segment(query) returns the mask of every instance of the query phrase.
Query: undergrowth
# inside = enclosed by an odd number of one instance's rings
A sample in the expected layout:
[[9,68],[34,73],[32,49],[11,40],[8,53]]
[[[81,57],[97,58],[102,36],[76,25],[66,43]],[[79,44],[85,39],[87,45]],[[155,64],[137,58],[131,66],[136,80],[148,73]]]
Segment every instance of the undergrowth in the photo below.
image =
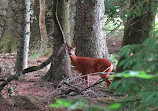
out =
[[[133,70],[132,72],[130,71],[126,71],[121,74],[119,73],[115,75],[123,78],[113,83],[109,88],[115,90],[116,95],[117,94],[121,94],[125,95],[123,99],[118,100],[117,102],[121,103],[120,111],[125,110],[129,111],[133,111],[136,110],[141,111],[158,110],[158,72],[158,38],[147,38],[142,44],[134,45],[129,45],[122,48],[119,54],[121,58],[126,58],[121,61],[119,66],[123,67],[124,71],[126,69]],[[134,52],[132,53],[135,53],[130,57],[129,58],[130,53]],[[124,74],[128,74],[125,76],[123,76]],[[135,76],[138,75],[140,76]]]
[[15,51],[16,51],[17,45],[17,41],[15,39],[8,37],[4,37],[1,42],[0,45],[0,51],[3,53],[11,53]]

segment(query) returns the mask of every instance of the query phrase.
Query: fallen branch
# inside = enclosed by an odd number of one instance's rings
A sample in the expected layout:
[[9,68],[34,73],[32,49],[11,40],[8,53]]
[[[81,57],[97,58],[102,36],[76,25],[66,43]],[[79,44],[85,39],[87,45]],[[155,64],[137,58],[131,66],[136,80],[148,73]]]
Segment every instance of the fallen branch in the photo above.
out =
[[[68,95],[72,92],[81,93],[80,91],[73,89],[69,89],[59,94],[60,95]],[[71,94],[71,96],[72,96],[72,95]]]
[[78,87],[72,86],[72,85],[65,82],[62,83],[65,84],[75,89],[76,90],[81,90],[77,88]]
[[59,94],[60,95],[67,95],[71,93],[72,92],[74,92],[81,93],[80,89],[72,85],[65,82],[62,83],[68,86],[73,88],[74,89],[69,89]]
[[99,81],[98,81],[95,83],[81,90],[79,91],[81,92],[78,92],[75,94],[72,95],[75,96],[80,93],[86,90],[99,84],[108,79],[109,78],[104,78],[103,80]]
[[99,81],[98,81],[95,83],[81,90],[78,88],[72,85],[65,82],[62,83],[65,84],[68,86],[72,87],[74,89],[69,89],[63,92],[62,90],[62,93],[58,94],[61,95],[67,95],[71,93],[71,92],[75,92],[75,94],[71,94],[70,96],[75,96],[79,94],[83,94],[81,93],[86,90],[99,84],[108,79],[109,78],[104,78],[103,80]]
[[56,57],[52,54],[48,59],[40,64],[41,65],[36,66],[32,66],[27,68],[22,71],[22,75],[23,74],[36,71],[41,69],[47,66],[53,59],[54,58]]
[[52,61],[56,59],[56,57],[58,57],[63,49],[64,49],[65,45],[66,44],[62,44],[60,48],[57,53],[58,54],[53,54],[45,61],[39,65],[37,66],[32,66],[25,69],[21,72],[17,74],[11,76],[7,78],[8,79],[4,81],[0,86],[0,93],[3,89],[3,88],[13,80],[15,80],[19,78],[20,76],[30,72],[33,72],[41,69],[45,67]]
[[13,75],[7,78],[7,80],[3,82],[0,86],[0,93],[6,85],[10,83],[8,82],[11,82],[13,80],[19,79],[17,78],[21,75],[18,74],[14,74],[16,75]]

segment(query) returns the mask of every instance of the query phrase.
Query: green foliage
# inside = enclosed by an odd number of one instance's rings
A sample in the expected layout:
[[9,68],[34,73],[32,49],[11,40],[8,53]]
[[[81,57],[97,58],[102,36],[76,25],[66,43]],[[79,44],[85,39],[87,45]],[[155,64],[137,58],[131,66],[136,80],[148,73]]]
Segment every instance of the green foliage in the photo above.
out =
[[129,2],[129,0],[104,0],[105,8],[105,14],[106,14],[108,18],[113,18],[113,17],[117,18],[118,17],[122,19],[123,21],[126,20],[127,10],[125,7],[128,6]]
[[[115,90],[115,94],[123,94],[124,96],[123,98],[115,102],[121,103],[120,111],[125,110],[130,111],[139,110],[137,111],[142,111],[157,110],[158,96],[158,73],[157,75],[158,69],[158,38],[148,38],[141,44],[133,45],[129,45],[122,48],[119,54],[120,61],[120,65],[119,66],[123,67],[124,70],[128,69],[128,71],[125,71],[121,73],[119,73],[113,76],[114,77],[123,77],[123,78],[112,83],[111,87],[109,88]],[[134,53],[130,58],[129,55],[133,52]],[[139,71],[142,70],[144,71]]]
[[153,33],[157,38],[158,36],[158,21],[156,20],[154,28]]
[[117,12],[117,8],[118,10],[119,6],[113,4],[114,0],[110,0],[109,2],[109,0],[105,0],[104,2],[105,6],[105,14],[109,15],[107,16],[109,17],[113,17]]
[[126,21],[126,10],[124,10],[124,8],[127,4],[127,2],[128,0],[123,1],[121,0],[104,0],[105,4],[105,12],[106,16],[105,21],[106,25],[105,26],[105,31],[106,35],[110,34],[110,36],[115,37],[121,36],[123,35],[123,31],[124,27],[122,24],[125,19]]
[[133,4],[131,3],[132,6],[129,7],[131,7],[127,14],[129,18],[132,17],[139,17],[145,14],[150,10],[156,10],[157,6],[158,5],[156,1],[152,1],[152,2],[149,0],[137,0],[134,5],[134,2]]
[[54,103],[50,104],[50,107],[58,108],[63,107],[65,107],[69,109],[70,110],[71,110],[84,106],[84,105],[86,102],[86,100],[84,99],[68,99],[62,100],[58,99],[57,98],[56,103]]
[[115,103],[110,105],[109,104],[108,109],[118,109],[122,106],[121,105],[120,103]]
[[88,102],[88,99],[78,98],[80,99],[63,99],[65,100],[61,99],[57,99],[55,103],[52,103],[48,106],[55,108],[67,108],[69,110],[81,109],[87,111],[110,111],[119,109],[121,106],[121,104],[119,103],[115,103],[105,107],[106,106],[102,106],[98,104],[100,103],[95,104],[91,104],[89,100]]
[[150,109],[154,109],[157,108],[158,98],[158,88],[157,83],[158,77],[157,75],[150,79],[142,79],[143,76],[140,78],[135,77],[131,78],[124,78],[113,83],[112,84],[110,87],[110,89],[114,89],[115,90],[115,94],[121,94],[126,95],[123,98],[115,102],[121,103],[120,111],[124,110],[131,111],[135,110],[144,111],[146,110],[147,111]]
[[38,58],[40,54],[37,52],[33,53],[33,54],[29,56],[29,59],[33,59]]
[[1,42],[0,45],[0,50],[4,53],[9,52],[10,53],[15,51],[17,46],[17,41],[15,39],[8,37],[4,37]]
[[145,79],[150,79],[154,77],[156,77],[150,74],[148,74],[144,71],[123,71],[125,72],[114,74],[116,75],[112,75],[111,78],[118,77],[124,77],[126,78],[131,77],[129,78],[134,77]]
[[110,58],[112,60],[112,64],[113,62],[116,66],[118,62],[118,61],[113,53],[112,55],[111,53]]
[[[120,62],[120,66],[123,66],[124,69],[140,70],[144,70],[148,72],[149,73],[157,72],[158,70],[158,38],[149,38],[145,40],[142,44],[134,45],[129,45],[122,48],[119,54],[121,58],[125,58],[124,60]],[[129,57],[129,56],[132,51],[134,53],[133,56]]]
[[127,5],[128,1],[129,0],[104,0],[105,8],[105,14],[109,17],[107,18],[112,18],[113,16],[119,12],[119,10],[120,10],[125,6]]
[[[110,34],[111,32],[112,31],[116,28],[118,29],[116,31],[115,29],[115,33],[113,33],[109,36],[116,37],[123,36],[123,32],[124,26],[119,24],[121,24],[121,22],[119,18],[115,18],[115,19],[112,20],[114,21],[110,21],[106,26],[105,24],[105,31],[106,35]],[[117,28],[118,27],[119,25],[119,28]]]

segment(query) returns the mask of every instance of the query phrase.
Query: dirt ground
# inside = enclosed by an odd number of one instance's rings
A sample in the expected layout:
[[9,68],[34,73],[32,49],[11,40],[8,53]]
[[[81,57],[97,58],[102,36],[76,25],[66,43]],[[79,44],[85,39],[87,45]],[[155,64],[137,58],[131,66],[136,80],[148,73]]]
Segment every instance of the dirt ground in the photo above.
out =
[[[48,69],[44,67],[44,69],[30,73],[20,77],[19,80],[13,81],[2,91],[3,99],[0,99],[0,111],[64,111],[67,109],[61,108],[51,108],[50,109],[49,104],[54,102],[56,97],[57,98],[58,98],[57,91],[58,93],[60,92],[62,88],[59,88],[58,90],[54,88],[53,84],[50,82],[43,81],[41,78],[45,75]],[[15,58],[14,54],[12,55],[8,54],[8,56],[2,56],[0,57],[1,71],[0,76],[9,76],[9,74],[12,74],[13,70],[13,65],[15,62]],[[103,99],[102,103],[105,99],[110,97],[110,94],[105,91],[107,91],[106,87],[103,91],[103,85],[98,86],[100,87],[94,87],[84,92],[82,96],[83,98],[87,97],[96,98],[101,98]],[[114,38],[113,39],[109,39],[107,40],[107,44],[109,49],[109,53],[112,54],[117,54],[121,47],[121,41],[122,41],[119,37],[118,39]],[[29,65],[36,65],[41,64],[37,61],[43,61],[47,59],[46,57],[40,57],[42,58],[33,59],[29,60]],[[94,77],[90,77],[90,82],[96,82],[99,78],[100,77],[96,77],[92,76]],[[77,98],[77,96],[73,96],[75,97],[69,97],[72,98]],[[107,101],[102,104],[106,104]],[[0,82],[1,83],[4,81]],[[97,91],[99,90],[100,92]],[[82,110],[77,110],[80,111]]]

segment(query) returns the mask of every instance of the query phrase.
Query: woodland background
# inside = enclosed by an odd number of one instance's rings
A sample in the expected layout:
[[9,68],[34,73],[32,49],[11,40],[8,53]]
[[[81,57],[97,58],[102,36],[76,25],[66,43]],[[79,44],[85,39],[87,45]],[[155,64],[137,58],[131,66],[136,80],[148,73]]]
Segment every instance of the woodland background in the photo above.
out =
[[[114,110],[118,111],[127,110],[131,111],[135,110],[142,111],[154,111],[158,110],[158,89],[157,85],[158,81],[158,36],[157,10],[158,0],[0,0],[0,83],[0,110],[3,111],[50,111],[59,111],[69,110],[84,111],[98,111],[102,110],[109,111]],[[114,64],[115,69],[111,74],[110,79],[113,81],[109,88],[96,76],[90,78],[91,83],[90,87],[84,86],[79,76],[72,66],[68,55],[65,49],[66,40],[70,44],[75,44],[77,48],[76,53],[77,56],[83,56],[99,58],[106,58]],[[57,18],[59,19],[63,32],[60,29]],[[128,56],[132,53],[134,54],[130,57]]]

